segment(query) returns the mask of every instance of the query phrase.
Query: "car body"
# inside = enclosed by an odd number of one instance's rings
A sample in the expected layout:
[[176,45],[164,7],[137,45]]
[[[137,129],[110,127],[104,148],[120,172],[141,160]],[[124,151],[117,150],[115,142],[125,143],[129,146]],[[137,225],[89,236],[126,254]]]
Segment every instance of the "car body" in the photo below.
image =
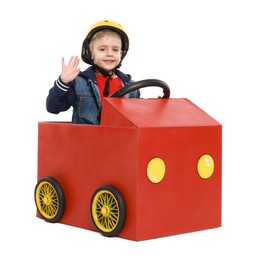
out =
[[[80,125],[69,122],[38,122],[38,183],[35,190],[35,198],[38,210],[37,215],[51,222],[58,222],[90,230],[98,231],[107,236],[116,236],[137,241],[220,227],[222,211],[222,125],[200,108],[186,98],[148,99],[104,98],[100,125]],[[60,189],[60,201],[64,204],[58,217],[53,220],[46,215],[41,214],[40,204],[49,203],[45,195],[40,196],[40,180],[50,177],[57,182],[56,190]],[[101,191],[106,191],[117,201],[117,229],[115,224],[109,227],[110,221],[105,224],[105,228],[100,225],[97,213],[106,219],[111,208],[102,206],[98,210],[96,204],[100,199]]]

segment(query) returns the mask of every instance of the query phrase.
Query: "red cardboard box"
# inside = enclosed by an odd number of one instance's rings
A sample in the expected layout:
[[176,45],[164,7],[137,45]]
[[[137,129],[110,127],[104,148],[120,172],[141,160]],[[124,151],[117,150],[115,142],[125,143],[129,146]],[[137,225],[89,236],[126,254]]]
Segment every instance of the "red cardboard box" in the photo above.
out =
[[[38,128],[38,181],[47,176],[53,177],[61,187],[64,194],[64,209],[58,222],[91,230],[97,230],[93,220],[92,199],[97,189],[102,186],[108,185],[119,191],[125,207],[121,230],[118,230],[117,236],[128,239],[137,241],[184,233],[221,227],[222,177],[222,125],[186,98],[156,99],[139,99],[105,98],[101,118],[101,125],[79,125],[66,122],[39,122]],[[100,212],[105,218],[107,209],[103,207]],[[48,201],[45,195],[41,200]],[[42,217],[38,212],[37,217]]]

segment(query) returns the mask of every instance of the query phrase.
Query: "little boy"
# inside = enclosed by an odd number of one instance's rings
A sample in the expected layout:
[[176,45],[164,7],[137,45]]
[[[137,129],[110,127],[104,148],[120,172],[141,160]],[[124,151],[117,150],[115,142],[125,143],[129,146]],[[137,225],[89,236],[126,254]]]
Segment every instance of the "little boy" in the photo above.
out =
[[[100,124],[98,114],[101,108],[103,97],[107,97],[124,86],[133,82],[129,74],[125,74],[118,69],[121,65],[122,61],[128,52],[129,44],[129,39],[122,26],[112,21],[105,20],[95,23],[89,30],[83,42],[81,56],[83,61],[91,65],[85,71],[81,72],[79,68],[79,58],[76,56],[71,57],[67,65],[62,57],[62,69],[61,74],[58,79],[54,82],[54,86],[50,90],[46,102],[46,107],[48,112],[56,114],[60,112],[68,110],[72,105],[73,109],[72,122],[79,124]],[[140,93],[138,89],[128,94],[128,98],[140,98]]]

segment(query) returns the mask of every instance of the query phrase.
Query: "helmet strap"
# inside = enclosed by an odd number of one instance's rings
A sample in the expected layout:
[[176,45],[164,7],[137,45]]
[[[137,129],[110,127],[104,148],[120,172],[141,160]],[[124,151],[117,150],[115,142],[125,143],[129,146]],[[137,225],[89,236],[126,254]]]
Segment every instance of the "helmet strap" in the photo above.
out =
[[110,85],[109,81],[110,77],[107,77],[104,88],[103,95],[107,97],[109,95]]
[[105,97],[106,95],[106,98],[109,94],[110,88],[110,83],[109,81],[113,74],[114,72],[114,70],[112,71],[113,73],[111,74],[110,74],[106,71],[104,70],[93,62],[92,67],[93,65],[94,69],[98,70],[103,76],[107,77],[105,84],[103,93]]

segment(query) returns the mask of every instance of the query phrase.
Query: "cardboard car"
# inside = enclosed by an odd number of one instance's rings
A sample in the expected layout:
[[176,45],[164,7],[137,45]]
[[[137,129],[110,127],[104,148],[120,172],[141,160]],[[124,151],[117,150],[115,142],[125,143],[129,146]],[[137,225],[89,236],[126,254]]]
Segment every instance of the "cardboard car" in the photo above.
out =
[[[222,125],[200,108],[186,98],[170,98],[170,92],[166,83],[156,80],[145,80],[123,89],[115,95],[104,99],[101,117],[100,125],[80,125],[69,122],[38,122],[38,170],[34,196],[37,209],[37,216],[49,222],[57,222],[99,232],[103,235],[110,237],[114,236],[137,241],[179,234],[220,227],[222,211]],[[155,85],[163,88],[164,94],[163,98],[134,99],[122,98],[127,92],[150,85]]]

